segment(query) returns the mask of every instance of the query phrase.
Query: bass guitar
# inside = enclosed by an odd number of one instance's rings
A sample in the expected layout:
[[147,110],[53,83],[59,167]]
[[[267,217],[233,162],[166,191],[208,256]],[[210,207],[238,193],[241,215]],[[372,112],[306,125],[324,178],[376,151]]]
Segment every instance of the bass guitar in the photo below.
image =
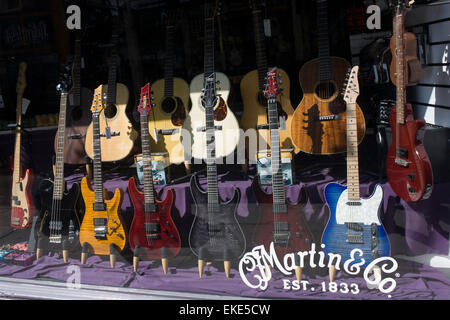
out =
[[165,199],[160,202],[157,198],[154,190],[151,158],[150,137],[148,127],[148,122],[147,118],[151,109],[150,85],[146,84],[141,90],[141,97],[138,109],[140,115],[142,147],[143,159],[144,193],[140,192],[137,187],[133,177],[129,179],[128,191],[134,208],[134,215],[129,234],[129,241],[131,249],[134,251],[134,267],[136,272],[139,256],[143,256],[149,259],[162,259],[162,263],[164,274],[167,274],[167,261],[168,255],[175,256],[178,254],[181,248],[181,241],[179,233],[172,219],[171,214],[174,198],[174,194],[173,189],[168,189]]
[[[330,49],[328,35],[328,17],[326,0],[317,0],[318,24],[318,40],[319,58],[307,62],[301,69],[299,74],[300,82],[303,92],[303,99],[296,109],[293,117],[291,130],[293,142],[301,151],[311,154],[335,154],[345,152],[346,148],[346,122],[345,103],[339,93],[339,88],[343,87],[346,72],[350,67],[349,62],[344,59],[330,56]],[[356,105],[357,115],[358,144],[365,137],[365,123],[364,116],[360,108]]]
[[83,247],[81,262],[85,263],[88,251],[91,250],[93,254],[104,255],[110,254],[110,259],[111,267],[115,267],[116,254],[122,251],[125,246],[127,237],[126,230],[122,222],[120,214],[120,208],[123,197],[121,189],[116,189],[113,197],[109,200],[104,200],[107,195],[107,190],[103,188],[102,167],[102,157],[100,133],[100,114],[104,107],[104,101],[106,101],[106,92],[101,84],[95,91],[92,104],[93,142],[94,152],[93,165],[94,191],[85,176],[81,182],[81,191],[85,206],[85,214],[80,229],[80,242]]
[[230,90],[230,82],[227,76],[220,72],[214,72],[214,24],[218,3],[213,9],[208,2],[205,7],[205,25],[204,29],[205,33],[204,48],[204,74],[197,75],[192,81],[190,85],[190,95],[192,107],[183,125],[183,129],[191,133],[191,142],[184,141],[185,137],[183,137],[183,143],[185,159],[193,158],[203,160],[207,160],[206,132],[205,119],[206,109],[202,97],[202,92],[204,85],[205,78],[214,73],[218,87],[216,88],[218,97],[214,109],[215,145],[216,157],[221,158],[226,157],[233,153],[239,143],[240,135],[239,124],[235,116],[226,103]]
[[17,229],[24,229],[29,227],[33,219],[34,213],[33,198],[32,200],[31,189],[33,181],[33,175],[30,169],[25,170],[25,174],[22,175],[23,170],[21,164],[21,134],[22,112],[22,102],[23,94],[27,85],[25,73],[26,73],[27,65],[24,61],[19,64],[19,71],[16,89],[17,95],[16,120],[14,157],[13,166],[11,201],[11,209],[10,226]]
[[[164,65],[164,79],[158,80],[152,84],[153,98],[154,107],[152,108],[148,118],[149,131],[151,135],[150,146],[153,152],[168,152],[170,163],[175,164],[179,164],[184,162],[184,155],[183,148],[181,144],[181,129],[188,113],[189,93],[189,84],[184,80],[174,76],[175,54],[175,33],[176,27],[174,23],[169,23],[166,27],[166,45]],[[170,22],[176,19],[170,16]]]
[[66,136],[66,114],[68,95],[68,90],[70,86],[70,76],[67,75],[60,83],[57,88],[61,95],[58,128],[56,139],[57,143],[55,167],[54,172],[54,180],[46,179],[41,181],[39,185],[39,190],[41,205],[40,213],[36,225],[36,232],[37,246],[36,255],[38,259],[43,254],[44,250],[55,251],[62,249],[64,262],[68,261],[69,250],[78,248],[79,244],[80,217],[78,215],[78,206],[80,194],[80,187],[78,183],[74,183],[69,191],[66,190],[64,176],[64,156]]
[[191,194],[194,200],[195,210],[195,216],[189,234],[189,244],[192,251],[198,258],[198,262],[199,276],[202,277],[204,265],[205,261],[219,260],[224,262],[225,273],[228,278],[232,259],[239,259],[245,251],[246,245],[246,240],[242,230],[237,220],[236,213],[240,198],[240,194],[239,189],[235,188],[233,196],[228,202],[224,203],[219,199],[217,169],[214,137],[217,132],[214,126],[214,106],[219,98],[217,97],[215,88],[216,81],[214,72],[206,76],[205,74],[205,92],[203,98],[205,107],[207,150],[208,157],[206,161],[207,167],[207,191],[202,190],[199,185],[198,179],[196,173],[191,177],[190,184]]
[[[103,86],[104,92],[107,92],[106,104],[103,106],[102,111],[99,116],[100,136],[102,147],[102,161],[107,162],[119,161],[127,157],[132,153],[134,146],[134,142],[137,138],[137,133],[134,129],[129,119],[126,114],[126,109],[129,98],[129,93],[128,89],[124,84],[116,83],[118,59],[117,50],[116,46],[118,42],[118,34],[113,34],[113,44],[112,53],[109,66],[108,85]],[[87,130],[85,146],[85,150],[88,156],[92,159],[94,158],[93,133],[93,122],[91,122]]]
[[[359,94],[358,71],[359,67],[355,66],[350,71],[348,83],[345,88],[344,99],[347,104],[347,187],[332,182],[326,186],[324,193],[327,204],[330,210],[330,216],[322,237],[323,250],[327,256],[339,254],[342,262],[353,258],[355,263],[362,263],[361,266],[365,267],[378,257],[388,256],[390,252],[390,245],[388,237],[379,217],[379,211],[382,210],[383,190],[379,184],[369,198],[364,199],[360,198],[357,130],[357,121],[356,100]],[[330,281],[334,281],[336,266],[330,266]],[[361,250],[362,256],[358,256],[358,253],[352,254],[353,250]]]
[[[267,100],[264,94],[265,84],[265,78],[268,71],[266,52],[261,9],[258,0],[251,0],[254,32],[255,34],[256,58],[257,69],[246,74],[242,79],[240,83],[241,93],[244,107],[240,123],[241,128],[245,131],[250,129],[257,130],[258,142],[257,146],[263,150],[267,150],[270,145],[270,131],[267,125],[268,121],[268,117]],[[290,78],[284,70],[277,68],[277,72],[282,80],[283,84],[283,91],[277,95],[277,113],[280,118],[280,131],[279,129],[280,142],[282,149],[294,148],[297,154],[300,149],[293,145],[291,134],[291,124],[294,111],[290,101]],[[256,151],[249,155],[249,159],[256,160],[257,156]]]
[[[267,82],[264,93],[267,100],[270,131],[270,139],[272,175],[272,195],[263,191],[260,185],[258,175],[253,179],[252,188],[260,208],[259,215],[259,221],[254,234],[253,242],[258,245],[263,244],[268,251],[273,242],[278,257],[284,257],[285,254],[309,250],[314,241],[313,236],[308,227],[303,212],[300,211],[298,204],[306,201],[306,190],[302,188],[298,197],[299,202],[295,204],[287,204],[283,177],[280,151],[279,122],[278,111],[276,98],[279,93],[277,69],[275,67],[267,73]],[[301,266],[296,266],[296,278],[300,281],[302,271]]]
[[[91,120],[91,113],[88,111],[92,103],[92,91],[81,86],[81,69],[82,65],[81,52],[81,39],[77,37],[75,41],[74,57],[72,67],[72,79],[73,85],[68,95],[68,103],[67,118],[65,122],[66,126],[66,141],[64,147],[64,163],[71,164],[86,164],[85,141],[86,132]],[[58,135],[55,138],[55,152],[58,152]]]
[[393,23],[394,29],[390,44],[393,59],[390,68],[391,78],[396,88],[396,105],[391,109],[390,118],[390,124],[392,131],[392,143],[388,151],[386,163],[386,170],[389,183],[393,190],[399,197],[408,202],[415,202],[431,197],[433,182],[433,176],[431,164],[423,143],[425,131],[425,122],[422,118],[415,121],[411,105],[406,102],[406,86],[416,85],[419,81],[421,74],[421,65],[416,55],[417,43],[415,35],[409,32],[405,32],[404,20],[406,11],[409,7],[408,0],[405,5],[403,1],[399,1],[396,7],[396,11]]

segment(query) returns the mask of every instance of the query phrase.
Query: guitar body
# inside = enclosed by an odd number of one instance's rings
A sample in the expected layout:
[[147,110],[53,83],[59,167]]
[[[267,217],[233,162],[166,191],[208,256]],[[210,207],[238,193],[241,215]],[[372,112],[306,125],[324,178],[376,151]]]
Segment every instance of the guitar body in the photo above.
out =
[[[69,250],[73,250],[79,247],[80,218],[78,215],[77,207],[80,195],[80,187],[78,183],[73,184],[71,189],[67,192],[64,192],[63,197],[59,204],[56,204],[53,198],[53,194],[54,182],[49,179],[41,180],[39,187],[39,191],[41,202],[41,210],[37,222],[36,232],[35,236],[40,242],[41,248],[44,248],[50,251],[61,251],[61,243],[65,242],[66,248]],[[50,225],[54,225],[54,221],[61,221],[61,230],[62,240],[59,244],[55,244],[50,241],[53,232]],[[58,212],[55,211],[53,218],[52,216],[52,209],[59,208]]]
[[[366,266],[376,258],[390,255],[390,244],[385,230],[379,219],[379,213],[383,199],[383,191],[381,186],[377,185],[373,193],[369,198],[359,200],[360,205],[351,205],[352,201],[348,201],[348,192],[347,187],[335,183],[331,183],[326,186],[324,193],[326,201],[330,211],[330,217],[322,236],[322,243],[326,246],[323,250],[328,255],[329,253],[340,254],[342,263],[349,259],[355,259],[355,262],[362,262],[358,252],[352,258],[350,254],[353,249],[360,249],[363,253],[362,257],[365,261],[362,266]],[[373,242],[371,238],[374,232],[376,236]],[[372,254],[372,247],[376,254],[374,257]]]
[[28,168],[25,172],[24,176],[20,178],[20,182],[12,182],[11,209],[10,226],[17,229],[23,229],[27,228],[31,225],[34,214],[34,208],[31,190],[33,181],[33,172]]
[[[183,148],[181,144],[181,128],[188,114],[189,92],[189,86],[186,81],[180,78],[173,78],[173,97],[164,97],[164,79],[161,79],[152,84],[153,98],[154,96],[152,111],[149,116],[149,132],[153,139],[150,140],[150,147],[152,151],[157,153],[166,152],[169,154],[170,163],[175,163],[179,164],[184,162],[184,155]],[[155,130],[175,130],[179,131],[169,135],[160,134],[156,137]]]
[[[226,157],[234,152],[239,142],[240,136],[239,124],[234,114],[229,108],[226,103],[229,94],[230,86],[229,80],[224,73],[216,72],[216,79],[220,88],[217,92],[219,96],[218,103],[215,109],[215,115],[214,125],[222,130],[215,130],[215,146],[216,158],[221,158]],[[188,130],[193,135],[190,142],[183,142],[183,147],[187,147],[191,146],[191,156],[196,159],[207,159],[206,136],[206,132],[197,131],[200,128],[205,128],[205,110],[202,104],[201,99],[202,91],[204,83],[204,74],[198,74],[192,81],[190,85],[190,96],[192,104],[192,108],[183,125],[183,129]],[[186,154],[188,150],[184,150]],[[184,139],[189,137],[182,137]]]
[[[71,164],[85,164],[86,162],[85,142],[86,132],[90,122],[91,122],[91,113],[88,111],[92,103],[92,98],[93,94],[92,91],[86,88],[81,88],[80,105],[75,105],[68,103],[69,107],[67,111],[68,115],[67,117],[66,138],[64,150],[64,163]],[[57,136],[55,136],[55,151],[57,146]],[[76,135],[76,139],[72,137]]]
[[[105,106],[104,111],[100,113],[100,133],[102,136],[100,137],[102,150],[101,159],[104,162],[111,162],[121,160],[129,156],[133,149],[137,134],[126,114],[126,109],[129,98],[129,93],[128,88],[119,82],[116,86],[116,106]],[[93,125],[91,121],[86,133],[85,146],[86,154],[93,160]],[[105,134],[106,127],[109,127],[113,135],[118,133],[118,136],[113,136],[109,139],[102,134]],[[103,91],[104,93],[108,92],[108,86],[103,84]],[[109,114],[113,117],[108,117],[104,114]]]
[[[391,110],[390,117],[390,123],[392,131],[392,143],[388,151],[386,163],[386,171],[389,183],[394,192],[405,201],[414,202],[427,198],[431,195],[433,182],[433,175],[431,163],[425,149],[423,142],[425,131],[425,121],[422,119],[418,120],[414,120],[412,108],[410,104],[406,104],[404,108],[405,124],[397,124],[397,119],[396,106]],[[395,161],[399,158],[407,163],[406,165],[401,165]]]
[[[168,189],[167,194],[165,199],[161,201],[156,200],[157,208],[157,212],[151,213],[144,213],[144,207],[145,199],[144,194],[137,189],[134,177],[130,178],[128,188],[129,193],[134,209],[134,215],[129,234],[129,241],[131,249],[134,250],[136,246],[140,247],[139,252],[148,259],[161,259],[161,249],[164,247],[169,250],[172,256],[176,256],[179,252],[181,248],[181,241],[179,233],[172,219],[171,214],[174,198],[174,194],[172,189]],[[147,240],[146,222],[159,225],[159,239]]]
[[[314,241],[313,236],[308,227],[303,213],[297,204],[306,202],[306,191],[302,188],[299,194],[299,202],[295,204],[287,204],[287,212],[278,214],[275,219],[273,211],[273,199],[272,195],[265,192],[261,187],[258,176],[253,179],[252,188],[257,200],[259,209],[259,221],[256,227],[253,239],[254,245],[259,245],[263,244],[266,249],[270,248],[271,242],[274,242],[274,246],[278,256],[281,257],[288,253],[294,253],[300,251],[306,251],[310,250],[311,245]],[[288,231],[292,236],[288,241],[287,246],[281,246],[277,244],[273,237],[275,229],[275,222],[288,225],[287,229],[282,231]]]
[[240,194],[239,189],[235,188],[233,196],[228,202],[220,204],[220,212],[215,212],[211,218],[208,214],[208,193],[200,188],[196,175],[191,176],[190,185],[191,194],[194,200],[195,208],[195,216],[189,234],[189,245],[194,254],[198,256],[200,250],[206,250],[207,254],[207,261],[217,260],[221,261],[237,259],[241,257],[245,251],[246,245],[246,240],[243,232],[237,220],[236,214],[240,198]]
[[[86,241],[90,245],[93,251],[92,254],[105,255],[110,255],[110,244],[114,244],[121,252],[125,246],[127,237],[125,228],[120,217],[119,212],[123,196],[121,189],[116,189],[113,197],[109,200],[105,200],[107,211],[93,211],[93,205],[95,201],[95,194],[88,182],[86,177],[84,177],[81,182],[81,191],[85,205],[85,214],[80,229],[80,242],[82,246]],[[107,231],[108,229],[107,239],[97,239],[94,234],[94,218],[102,218],[107,219]],[[104,194],[106,195],[106,190],[104,190]]]
[[[263,94],[258,85],[258,70],[253,70],[245,75],[240,82],[240,87],[244,108],[240,123],[241,128],[245,131],[249,129],[256,130],[257,125],[263,125],[268,123],[267,108],[267,102]],[[289,77],[285,71],[278,68],[277,71],[280,74],[283,81],[283,92],[277,96],[278,108],[278,115],[282,115],[286,117],[286,126],[285,130],[280,130],[280,143],[282,149],[294,148],[296,154],[300,150],[292,143],[291,127],[294,110],[289,99],[290,95],[290,81]],[[266,129],[258,129],[258,147],[262,150],[266,150],[270,148],[270,131]],[[256,160],[256,154],[251,156]]]
[[[344,59],[336,57],[330,57],[331,69],[331,78],[330,82],[320,82],[319,65],[319,59],[308,61],[301,69],[299,74],[301,87],[304,95],[301,102],[295,111],[293,117],[291,130],[293,142],[301,151],[311,154],[334,154],[341,153],[346,151],[346,111],[345,103],[341,97],[340,92],[343,86],[347,70],[350,66],[348,62]],[[364,115],[357,104],[358,145],[363,140],[366,129]]]

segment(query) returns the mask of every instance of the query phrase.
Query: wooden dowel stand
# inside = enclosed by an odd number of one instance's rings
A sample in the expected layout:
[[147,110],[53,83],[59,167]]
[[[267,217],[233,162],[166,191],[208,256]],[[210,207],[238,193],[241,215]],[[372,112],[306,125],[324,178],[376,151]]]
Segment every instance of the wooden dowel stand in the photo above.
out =
[[329,276],[330,282],[334,282],[335,274],[336,274],[336,270],[335,266],[330,266],[329,269]]
[[116,258],[117,260],[116,253],[116,249],[114,244],[110,244],[110,264],[111,268],[115,268]]
[[68,245],[67,240],[64,240],[62,243],[62,252],[63,260],[66,264],[68,262],[69,254]]
[[163,270],[163,272],[166,276],[168,269],[168,260],[167,255],[168,257],[168,251],[166,247],[162,247],[161,250],[161,262]]
[[139,251],[140,247],[138,246],[136,246],[134,250],[133,259],[133,268],[134,272],[137,272],[138,267],[139,263]]
[[85,264],[88,254],[88,252],[89,244],[87,242],[83,243],[83,244],[81,256],[81,264]]
[[205,261],[200,259],[198,261],[198,268],[199,274],[199,278],[202,278],[204,268],[205,264]]
[[226,277],[229,278],[231,266],[231,262],[229,261],[224,261],[224,268]]
[[302,273],[302,268],[298,266],[297,266],[295,270],[296,278],[299,281],[301,281]]

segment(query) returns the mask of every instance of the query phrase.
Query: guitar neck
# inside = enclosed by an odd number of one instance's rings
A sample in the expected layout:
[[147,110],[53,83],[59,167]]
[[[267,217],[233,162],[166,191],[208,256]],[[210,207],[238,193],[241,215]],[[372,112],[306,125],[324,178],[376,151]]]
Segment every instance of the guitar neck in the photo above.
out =
[[75,49],[73,67],[72,77],[73,85],[72,91],[73,101],[73,106],[80,106],[81,104],[81,41],[82,40],[79,39],[75,40]]
[[116,103],[116,92],[117,70],[117,63],[118,57],[116,51],[116,49],[113,49],[113,51],[109,68],[108,81],[107,103],[109,105],[115,105]]
[[268,100],[268,113],[270,133],[271,162],[272,170],[272,185],[273,203],[276,205],[284,205],[286,202],[285,191],[283,177],[282,167],[280,146],[279,127],[279,122],[277,108],[276,98],[272,98]]
[[207,178],[208,204],[219,204],[218,185],[217,167],[216,160],[215,141],[214,110],[214,106],[205,106],[206,126],[206,132],[207,154]]
[[15,129],[15,139],[14,158],[13,181],[13,182],[17,183],[20,182],[21,155],[21,134],[22,112],[22,102],[23,94],[19,94],[17,95],[16,118],[16,123],[17,125]]
[[94,112],[92,117],[93,129],[93,150],[94,154],[93,161],[93,169],[94,185],[95,199],[95,203],[104,203],[103,190],[102,175],[101,152],[100,130],[99,119],[99,112]]
[[264,41],[264,35],[263,24],[261,14],[261,10],[254,10],[252,14],[253,14],[253,21],[255,37],[256,56],[257,60],[258,80],[258,85],[260,90],[264,89],[265,82],[265,78],[267,71],[267,64],[266,47]]
[[205,28],[204,51],[204,72],[205,78],[210,76],[214,71],[214,18],[205,18]]
[[166,48],[165,52],[166,52],[164,68],[164,96],[167,97],[173,96],[173,75],[174,65],[175,61],[174,46],[175,26],[166,26]]
[[149,134],[148,127],[147,115],[143,111],[140,117],[142,145],[143,161],[144,186],[145,204],[155,204],[154,190],[152,170],[152,166],[150,144],[150,138]]
[[54,180],[53,199],[56,200],[62,200],[63,196],[64,188],[64,153],[66,134],[66,120],[67,98],[67,92],[63,91],[61,94],[60,103],[59,120],[58,124],[56,153],[55,170]]
[[331,79],[331,68],[330,49],[329,42],[328,23],[327,0],[317,0],[317,12],[318,34],[318,41],[319,71],[320,81],[327,81]]
[[393,21],[394,29],[393,35],[395,40],[396,62],[396,105],[396,119],[398,124],[404,124],[405,120],[404,113],[404,108],[406,91],[405,86],[405,68],[404,45],[404,37],[403,37],[405,29],[404,26],[404,14],[398,9]]
[[347,112],[347,179],[348,199],[351,200],[356,201],[360,200],[359,173],[358,148],[357,126],[356,107],[356,103],[347,103],[346,114]]

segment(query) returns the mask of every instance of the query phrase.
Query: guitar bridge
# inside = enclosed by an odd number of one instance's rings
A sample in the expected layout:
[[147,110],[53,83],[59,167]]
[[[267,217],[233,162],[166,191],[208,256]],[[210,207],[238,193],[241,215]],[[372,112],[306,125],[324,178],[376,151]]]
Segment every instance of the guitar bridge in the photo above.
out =
[[111,132],[111,130],[108,126],[105,130],[105,133],[100,133],[100,137],[106,137],[106,139],[110,139],[111,137],[120,136],[120,132],[114,131],[115,132]]
[[158,134],[165,135],[171,135],[175,134],[179,132],[179,129],[160,129],[156,130],[157,135]]
[[58,236],[50,236],[49,238],[49,242],[52,243],[57,244],[61,244],[62,242],[62,236],[60,235],[56,235]]
[[14,218],[12,219],[11,220],[11,224],[14,225],[19,225],[20,223],[20,218]]
[[99,240],[103,240],[107,239],[106,234],[107,236],[107,219],[105,218],[94,218],[94,232],[95,238]]
[[350,232],[346,234],[346,242],[352,244],[364,244],[363,233],[350,233]]

